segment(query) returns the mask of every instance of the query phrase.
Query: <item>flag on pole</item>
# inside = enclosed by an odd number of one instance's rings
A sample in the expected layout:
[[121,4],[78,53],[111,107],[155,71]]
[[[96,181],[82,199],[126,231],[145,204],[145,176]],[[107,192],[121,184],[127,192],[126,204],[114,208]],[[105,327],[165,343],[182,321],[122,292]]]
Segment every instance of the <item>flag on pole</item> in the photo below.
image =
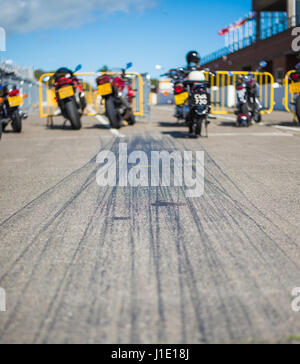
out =
[[218,34],[219,36],[223,36],[229,33],[230,32],[230,28],[228,27],[226,28],[225,28],[219,31]]
[[255,13],[250,13],[248,16],[243,19],[241,19],[232,25],[221,30],[218,33],[219,36],[223,36],[241,27],[249,21],[253,20],[255,17]]

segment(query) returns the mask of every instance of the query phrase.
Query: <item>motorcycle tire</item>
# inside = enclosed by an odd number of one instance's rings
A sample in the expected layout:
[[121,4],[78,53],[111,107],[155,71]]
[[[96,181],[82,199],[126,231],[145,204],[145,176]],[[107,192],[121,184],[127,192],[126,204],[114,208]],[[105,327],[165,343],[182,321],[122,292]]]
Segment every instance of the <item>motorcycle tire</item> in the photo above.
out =
[[71,126],[73,130],[80,130],[82,127],[80,116],[80,114],[79,114],[75,100],[74,99],[70,101],[69,101],[64,105],[67,118],[71,123]]
[[80,106],[83,114],[87,106],[87,102],[85,97],[84,96],[80,96]]
[[256,123],[260,123],[262,121],[262,117],[260,113],[256,116],[258,117],[255,117],[255,121]]
[[242,106],[241,104],[241,110],[242,114],[249,115],[249,111],[248,106],[247,104],[243,104]]
[[133,114],[131,114],[129,118],[126,120],[130,126],[132,126],[136,124],[136,122],[135,115]]
[[122,122],[121,116],[115,106],[114,99],[113,97],[109,97],[106,101],[106,114],[110,122],[112,128],[116,129],[120,129],[121,125],[121,120]]
[[3,129],[3,125],[0,119],[0,139],[1,141]]
[[21,133],[22,131],[22,119],[20,115],[19,110],[18,111],[17,109],[13,111],[11,116],[12,124],[12,128],[15,133]]
[[200,119],[196,121],[196,125],[195,132],[196,136],[201,136],[202,134],[202,129],[203,121],[204,120]]
[[298,96],[296,100],[296,116],[297,114],[298,123],[300,123],[300,96]]

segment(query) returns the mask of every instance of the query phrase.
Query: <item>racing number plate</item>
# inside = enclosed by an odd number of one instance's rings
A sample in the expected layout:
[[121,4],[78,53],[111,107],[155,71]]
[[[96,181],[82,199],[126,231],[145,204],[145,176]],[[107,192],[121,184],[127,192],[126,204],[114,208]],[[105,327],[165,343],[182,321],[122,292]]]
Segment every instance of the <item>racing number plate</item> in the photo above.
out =
[[296,83],[294,83],[290,85],[290,92],[293,93],[300,93],[300,82]]
[[185,103],[189,96],[188,92],[186,92],[176,95],[175,96],[175,102],[177,106],[179,106]]
[[71,97],[75,95],[74,90],[72,86],[69,86],[59,89],[59,96],[61,100],[62,98],[62,100],[66,98]]
[[106,83],[102,85],[99,85],[98,88],[98,93],[100,96],[104,96],[112,94],[113,90],[112,91],[112,87],[110,83]]
[[17,107],[21,105],[22,105],[22,97],[20,96],[14,96],[12,97],[8,97],[8,102],[10,107]]
[[208,105],[208,99],[206,94],[196,94],[195,93],[194,98],[195,105],[199,105],[204,106]]

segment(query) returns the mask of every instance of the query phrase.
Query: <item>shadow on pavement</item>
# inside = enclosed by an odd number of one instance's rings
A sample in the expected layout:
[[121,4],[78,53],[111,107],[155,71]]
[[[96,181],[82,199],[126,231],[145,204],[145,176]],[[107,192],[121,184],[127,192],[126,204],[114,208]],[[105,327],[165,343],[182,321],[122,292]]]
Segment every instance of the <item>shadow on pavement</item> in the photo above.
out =
[[159,126],[162,127],[186,127],[185,123],[183,122],[159,122]]
[[164,135],[167,135],[177,139],[185,139],[189,138],[188,132],[186,131],[187,132],[171,131],[166,131],[161,133]]
[[236,122],[220,122],[219,124],[220,126],[229,127],[237,127],[237,126]]
[[299,127],[299,131],[300,129],[300,124],[295,122],[292,122],[288,121],[290,122],[286,122],[270,123],[270,124],[268,123],[269,126],[277,126],[292,127]]
[[46,126],[46,129],[49,130],[63,130],[68,131],[73,130],[71,126],[67,124],[65,125],[54,125]]
[[87,126],[82,128],[88,130],[95,129],[100,129],[105,130],[110,129],[110,126],[108,125],[96,124],[92,126]]

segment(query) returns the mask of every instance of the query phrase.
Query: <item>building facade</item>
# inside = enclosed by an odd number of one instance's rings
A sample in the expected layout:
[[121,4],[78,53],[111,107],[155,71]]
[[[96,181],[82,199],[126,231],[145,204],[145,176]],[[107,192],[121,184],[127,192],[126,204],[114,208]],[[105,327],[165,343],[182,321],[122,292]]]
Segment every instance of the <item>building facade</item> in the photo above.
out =
[[289,70],[294,68],[296,64],[300,62],[300,52],[293,51],[292,47],[292,43],[295,37],[291,34],[294,28],[300,25],[300,0],[253,0],[253,10],[256,14],[252,26],[255,30],[250,38],[239,39],[236,45],[231,50],[227,47],[203,59],[202,66],[215,70],[220,70],[255,71],[262,60],[268,63],[266,70],[274,75],[277,81],[280,81]]

